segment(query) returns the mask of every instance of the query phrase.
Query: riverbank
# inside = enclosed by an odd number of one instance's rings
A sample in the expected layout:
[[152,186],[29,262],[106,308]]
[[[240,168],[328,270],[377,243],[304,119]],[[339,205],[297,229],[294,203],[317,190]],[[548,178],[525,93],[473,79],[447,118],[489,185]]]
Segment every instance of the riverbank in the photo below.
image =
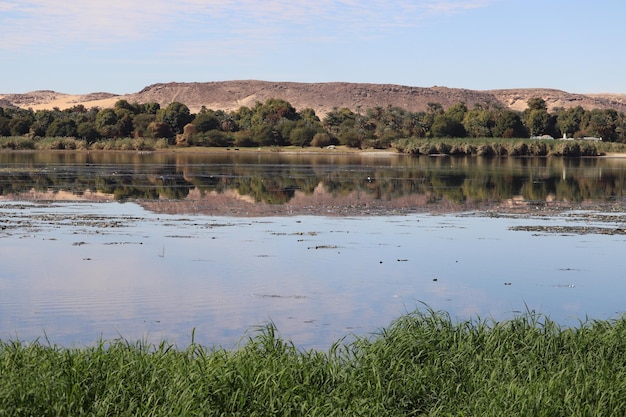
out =
[[248,148],[244,147],[177,147],[173,146],[171,147],[154,149],[155,152],[168,153],[166,152],[177,153],[189,153],[200,154],[205,153],[209,154],[214,153],[250,153],[254,154],[263,153],[263,154],[272,153],[289,155],[293,154],[312,155],[353,155],[378,156],[399,156],[406,155],[393,148],[387,149],[361,149],[344,146],[335,146],[319,148],[320,147],[302,147],[296,146],[274,147],[252,147]]
[[254,147],[219,147],[179,146],[168,144],[167,139],[126,138],[101,140],[90,144],[83,140],[67,137],[34,138],[22,136],[20,137],[0,137],[0,151],[37,151],[69,150],[74,151],[114,151],[208,153],[235,152],[250,153],[260,153],[274,152],[278,153],[339,154],[392,155],[404,154],[417,156],[421,155],[438,156],[442,155],[459,156],[508,157],[585,157],[626,154],[626,144],[610,142],[594,142],[582,140],[548,140],[493,138],[414,138],[400,139],[393,142],[390,147],[382,149],[370,148],[356,148],[343,145],[332,145],[324,147],[276,146]]

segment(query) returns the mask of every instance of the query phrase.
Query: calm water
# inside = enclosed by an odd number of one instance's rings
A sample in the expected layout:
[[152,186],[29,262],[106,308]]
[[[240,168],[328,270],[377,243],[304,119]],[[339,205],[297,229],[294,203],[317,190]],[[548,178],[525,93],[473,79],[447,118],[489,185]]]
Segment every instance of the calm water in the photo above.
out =
[[[54,154],[5,154],[0,155],[0,338],[29,340],[46,335],[54,343],[78,346],[120,336],[130,339],[167,340],[185,346],[194,328],[197,342],[232,346],[264,322],[274,321],[282,335],[302,347],[326,348],[345,335],[369,335],[403,313],[427,304],[462,319],[479,315],[503,320],[527,309],[537,310],[564,324],[576,325],[580,318],[617,318],[624,310],[623,256],[626,236],[620,234],[520,231],[521,226],[581,227],[616,230],[624,227],[625,218],[614,209],[622,206],[625,160],[505,160],[431,158],[224,154],[220,155]],[[587,212],[570,211],[557,216],[487,215],[477,209],[509,206],[507,201],[532,207],[573,202],[609,204],[614,210],[607,219],[590,218]]]

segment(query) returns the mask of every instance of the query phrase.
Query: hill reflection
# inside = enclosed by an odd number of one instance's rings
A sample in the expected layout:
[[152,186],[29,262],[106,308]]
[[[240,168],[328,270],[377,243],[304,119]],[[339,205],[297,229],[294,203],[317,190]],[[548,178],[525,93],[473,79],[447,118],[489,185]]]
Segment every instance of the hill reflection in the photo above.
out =
[[116,153],[60,152],[0,153],[0,194],[4,200],[98,200],[139,201],[144,207],[157,212],[198,212],[235,215],[294,214],[310,213],[347,214],[370,214],[379,211],[447,211],[472,209],[501,204],[516,206],[527,204],[598,203],[619,201],[623,198],[626,161],[619,159],[508,158],[498,159],[479,158],[425,157],[416,158],[400,155],[379,156],[363,155],[315,155],[272,153],[239,153],[233,151],[216,154],[168,153]]

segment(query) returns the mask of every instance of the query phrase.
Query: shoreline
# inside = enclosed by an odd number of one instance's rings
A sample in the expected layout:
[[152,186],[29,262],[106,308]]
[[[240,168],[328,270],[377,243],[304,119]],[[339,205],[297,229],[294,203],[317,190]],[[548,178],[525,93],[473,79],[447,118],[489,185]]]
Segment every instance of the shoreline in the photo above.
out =
[[472,157],[495,158],[536,158],[543,159],[552,157],[561,158],[593,158],[626,159],[626,152],[608,152],[598,155],[565,156],[559,155],[486,155],[468,154],[456,155],[443,153],[425,154],[415,154],[408,152],[403,152],[394,148],[382,149],[369,148],[365,149],[351,148],[344,145],[338,145],[332,148],[323,148],[288,146],[284,147],[203,147],[197,146],[183,147],[173,146],[165,148],[143,149],[22,149],[0,148],[0,154],[21,153],[114,153],[141,154],[159,153],[164,154],[225,154],[230,153],[253,154],[312,155],[354,155],[384,157],[402,156],[421,157],[440,157],[463,158]]

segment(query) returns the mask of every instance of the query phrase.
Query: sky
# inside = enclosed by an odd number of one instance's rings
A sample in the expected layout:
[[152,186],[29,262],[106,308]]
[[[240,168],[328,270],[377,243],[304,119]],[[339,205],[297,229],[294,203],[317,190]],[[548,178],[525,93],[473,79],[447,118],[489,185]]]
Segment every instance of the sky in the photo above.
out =
[[22,93],[45,89],[71,94],[83,94],[102,91],[119,94],[136,92],[151,84],[163,82],[198,82],[253,79],[270,81],[387,83],[423,87],[440,86],[481,90],[512,88],[553,88],[575,93],[626,93],[626,32],[623,28],[626,17],[626,2],[622,0],[286,0],[0,0],[0,93]]

